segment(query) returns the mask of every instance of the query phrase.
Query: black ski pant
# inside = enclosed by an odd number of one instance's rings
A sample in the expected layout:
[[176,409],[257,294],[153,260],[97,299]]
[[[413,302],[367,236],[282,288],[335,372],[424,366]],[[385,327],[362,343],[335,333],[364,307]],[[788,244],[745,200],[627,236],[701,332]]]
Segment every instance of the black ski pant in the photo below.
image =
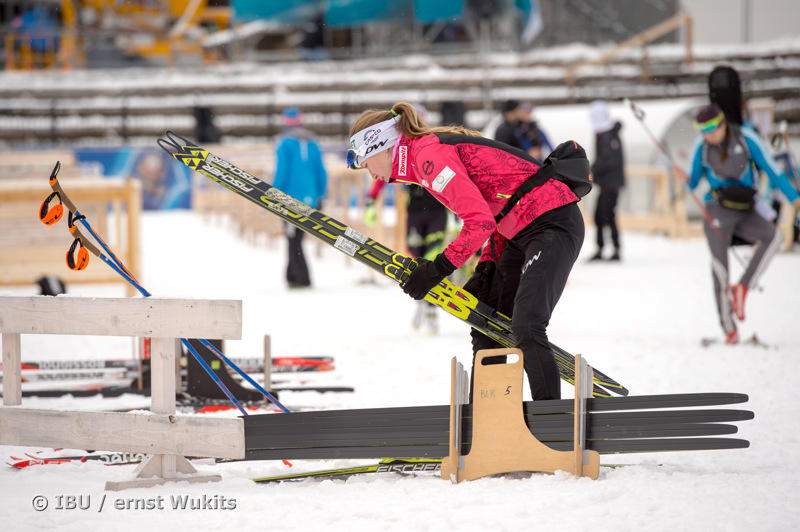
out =
[[619,233],[616,220],[616,209],[620,190],[613,187],[600,187],[600,191],[596,206],[594,221],[597,229],[596,235],[596,239],[598,250],[602,251],[605,243],[604,236],[605,227],[609,228],[613,245],[616,251],[620,249]]
[[302,243],[304,232],[292,225],[286,223],[285,227],[288,243],[288,260],[286,272],[286,280],[290,287],[308,287],[311,283],[308,267],[303,250]]
[[[560,399],[560,373],[549,345],[546,329],[556,304],[560,298],[573,265],[577,258],[584,239],[584,222],[578,206],[573,203],[548,212],[540,216],[508,242],[499,261],[488,303],[512,318],[512,330],[524,355],[524,366],[534,400]],[[474,353],[482,349],[501,347],[497,343],[473,329],[472,340]],[[505,357],[498,357],[502,359],[488,362],[503,363]]]
[[433,260],[433,255],[438,254],[444,248],[447,219],[447,210],[443,207],[421,209],[409,209],[407,221],[407,246],[414,257]]

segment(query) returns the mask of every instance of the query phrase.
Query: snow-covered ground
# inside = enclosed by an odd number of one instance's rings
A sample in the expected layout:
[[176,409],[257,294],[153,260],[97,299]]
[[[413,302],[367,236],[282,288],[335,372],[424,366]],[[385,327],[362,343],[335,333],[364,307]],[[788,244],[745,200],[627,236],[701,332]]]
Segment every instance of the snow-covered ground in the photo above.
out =
[[[800,254],[779,254],[761,281],[766,291],[750,296],[743,336],[755,332],[774,348],[699,346],[701,337],[719,335],[712,299],[708,255],[703,240],[672,241],[659,237],[625,234],[623,264],[577,264],[549,328],[551,340],[569,350],[584,354],[590,363],[628,386],[634,394],[725,391],[748,393],[755,420],[740,424],[740,435],[752,443],[748,450],[604,457],[604,462],[631,463],[631,467],[603,470],[597,482],[565,475],[483,479],[454,486],[438,478],[354,477],[347,481],[307,482],[289,485],[255,485],[248,478],[287,471],[279,462],[255,462],[199,467],[224,475],[221,484],[178,485],[108,494],[103,511],[98,513],[105,480],[129,478],[133,468],[86,463],[0,471],[0,519],[4,529],[139,530],[150,524],[174,530],[266,528],[282,530],[333,529],[585,530],[594,527],[611,530],[789,530],[800,524],[800,437],[794,375],[800,350],[797,297],[800,286]],[[284,243],[256,249],[242,242],[225,227],[209,225],[192,213],[146,214],[143,221],[144,285],[158,296],[243,299],[244,339],[227,343],[230,356],[259,356],[264,333],[272,334],[274,354],[322,354],[335,356],[337,371],[329,382],[357,387],[354,394],[285,393],[282,398],[289,407],[338,408],[439,404],[448,402],[450,356],[469,362],[468,330],[455,319],[440,315],[440,335],[414,334],[410,325],[415,306],[400,290],[383,280],[365,285],[371,274],[362,266],[327,248],[317,257],[317,245],[306,239],[315,289],[289,292],[283,283]],[[130,339],[24,336],[23,359],[130,357]],[[237,500],[234,510],[115,510],[115,499],[164,497],[168,507],[170,495],[219,496]],[[98,408],[99,399],[25,399],[22,404],[45,408]],[[55,495],[91,495],[91,510],[54,510]],[[121,296],[120,287],[73,287],[71,294]],[[296,461],[294,471],[353,463],[346,461]],[[34,495],[49,496],[52,507],[41,513],[32,509]],[[114,406],[141,406],[140,399],[116,398]],[[0,446],[2,460],[23,449]],[[0,289],[0,294],[32,293],[32,289]],[[588,232],[583,257],[593,251],[592,234]]]

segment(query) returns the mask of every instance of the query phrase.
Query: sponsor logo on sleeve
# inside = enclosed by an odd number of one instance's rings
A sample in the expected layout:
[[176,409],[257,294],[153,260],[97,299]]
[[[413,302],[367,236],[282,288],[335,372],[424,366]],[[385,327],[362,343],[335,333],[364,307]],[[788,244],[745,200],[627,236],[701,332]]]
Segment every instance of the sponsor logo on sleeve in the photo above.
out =
[[445,166],[434,179],[431,184],[431,188],[438,193],[442,193],[446,187],[452,179],[456,174],[449,166]]
[[434,164],[431,160],[427,160],[423,163],[422,167],[423,171],[426,176],[429,176],[432,172],[434,168]]
[[407,176],[407,146],[400,146],[398,149],[398,176]]

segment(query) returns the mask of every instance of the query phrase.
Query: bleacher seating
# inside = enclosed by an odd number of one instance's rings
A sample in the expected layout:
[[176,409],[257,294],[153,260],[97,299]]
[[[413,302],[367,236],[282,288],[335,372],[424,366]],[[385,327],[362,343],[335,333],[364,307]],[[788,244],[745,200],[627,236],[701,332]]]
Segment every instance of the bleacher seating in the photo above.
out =
[[800,123],[800,106],[795,91],[800,82],[800,42],[788,42],[780,46],[754,45],[720,49],[696,47],[692,64],[683,64],[683,49],[676,45],[651,46],[645,62],[638,50],[628,50],[606,65],[580,68],[572,84],[565,82],[565,73],[571,64],[595,57],[600,51],[589,47],[490,54],[419,55],[395,58],[264,64],[247,63],[177,71],[169,69],[129,69],[59,73],[0,74],[0,144],[65,144],[81,140],[150,142],[168,128],[191,136],[194,126],[192,108],[199,105],[212,107],[226,143],[269,140],[280,132],[280,113],[286,106],[299,106],[305,113],[307,127],[324,138],[336,139],[340,143],[352,118],[367,106],[384,107],[402,98],[424,104],[431,112],[431,119],[436,121],[442,101],[459,100],[466,104],[468,126],[481,127],[502,100],[512,97],[534,101],[538,106],[586,102],[598,97],[642,99],[704,95],[707,91],[705,76],[715,65],[725,62],[740,71],[747,95],[775,98],[778,118]]

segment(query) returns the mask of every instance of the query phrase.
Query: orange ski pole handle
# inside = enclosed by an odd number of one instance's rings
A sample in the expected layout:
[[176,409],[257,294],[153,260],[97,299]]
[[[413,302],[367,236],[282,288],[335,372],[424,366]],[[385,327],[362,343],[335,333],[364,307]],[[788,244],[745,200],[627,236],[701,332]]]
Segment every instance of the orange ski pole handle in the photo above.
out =
[[[52,192],[41,204],[38,212],[38,216],[41,222],[49,226],[56,224],[63,216],[64,210],[63,204],[59,192]],[[58,200],[58,204],[54,204],[51,208],[50,204],[54,198]]]
[[[90,256],[88,250],[84,248],[79,238],[75,238],[72,243],[66,254],[66,262],[68,267],[72,270],[77,271],[85,269],[89,262]],[[76,247],[77,249],[77,257],[76,254]]]

